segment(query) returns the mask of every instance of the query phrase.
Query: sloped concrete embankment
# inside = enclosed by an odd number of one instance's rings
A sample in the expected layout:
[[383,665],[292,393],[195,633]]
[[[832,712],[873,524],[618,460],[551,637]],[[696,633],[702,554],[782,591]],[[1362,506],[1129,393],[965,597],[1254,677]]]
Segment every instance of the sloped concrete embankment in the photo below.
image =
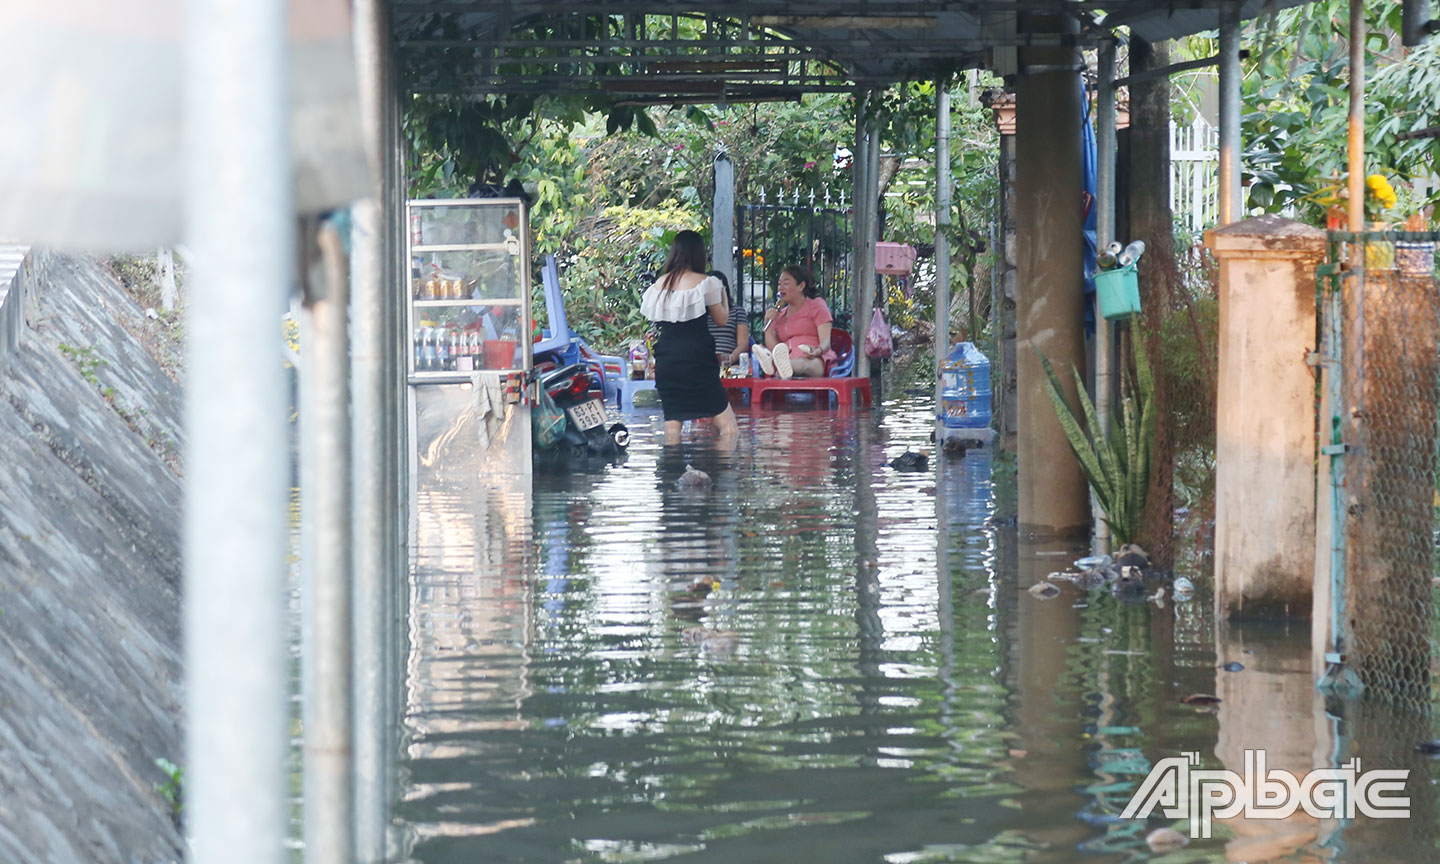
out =
[[0,362],[0,588],[0,814],[0,862],[159,862],[183,860],[183,843],[157,786],[167,779],[154,763],[158,757],[183,765],[180,636],[180,483],[165,455],[180,450],[180,390],[119,320],[144,314],[97,263],[34,249],[18,275],[27,323]]

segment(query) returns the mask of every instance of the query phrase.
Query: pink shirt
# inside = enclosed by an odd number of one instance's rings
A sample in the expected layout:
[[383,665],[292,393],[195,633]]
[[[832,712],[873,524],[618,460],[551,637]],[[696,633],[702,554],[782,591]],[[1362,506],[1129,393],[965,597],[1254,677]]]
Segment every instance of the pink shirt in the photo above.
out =
[[797,310],[787,306],[779,313],[774,324],[778,338],[793,348],[803,345],[819,348],[820,344],[818,325],[830,323],[833,319],[826,303],[822,298],[808,298]]

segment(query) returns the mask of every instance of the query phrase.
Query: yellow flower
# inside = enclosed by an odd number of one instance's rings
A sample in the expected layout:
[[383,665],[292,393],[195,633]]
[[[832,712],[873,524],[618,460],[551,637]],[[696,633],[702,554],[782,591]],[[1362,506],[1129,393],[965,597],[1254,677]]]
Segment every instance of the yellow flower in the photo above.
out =
[[1385,176],[1380,174],[1371,174],[1366,179],[1366,185],[1369,191],[1380,203],[1385,208],[1394,207],[1398,201],[1395,191]]

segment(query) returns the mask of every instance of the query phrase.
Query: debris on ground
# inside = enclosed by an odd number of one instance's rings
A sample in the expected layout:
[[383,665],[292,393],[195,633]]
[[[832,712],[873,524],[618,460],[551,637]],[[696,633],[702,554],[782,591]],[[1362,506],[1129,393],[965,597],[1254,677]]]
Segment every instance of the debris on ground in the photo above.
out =
[[1184,704],[1195,706],[1210,706],[1219,704],[1222,701],[1220,697],[1209,694],[1192,693],[1178,700]]
[[1242,663],[1236,661],[1232,661],[1221,665],[1219,668],[1224,671],[1233,672],[1243,671],[1245,667]]

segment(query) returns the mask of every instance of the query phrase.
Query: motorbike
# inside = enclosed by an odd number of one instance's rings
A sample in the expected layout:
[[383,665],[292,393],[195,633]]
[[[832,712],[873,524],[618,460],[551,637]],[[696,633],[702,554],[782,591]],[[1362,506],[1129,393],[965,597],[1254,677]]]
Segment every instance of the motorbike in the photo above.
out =
[[532,373],[558,409],[564,413],[565,420],[562,432],[550,447],[544,448],[537,439],[534,452],[536,461],[598,458],[610,461],[618,460],[625,454],[630,438],[629,430],[620,422],[610,423],[603,396],[602,382],[597,374],[585,364],[572,364],[551,370]]

